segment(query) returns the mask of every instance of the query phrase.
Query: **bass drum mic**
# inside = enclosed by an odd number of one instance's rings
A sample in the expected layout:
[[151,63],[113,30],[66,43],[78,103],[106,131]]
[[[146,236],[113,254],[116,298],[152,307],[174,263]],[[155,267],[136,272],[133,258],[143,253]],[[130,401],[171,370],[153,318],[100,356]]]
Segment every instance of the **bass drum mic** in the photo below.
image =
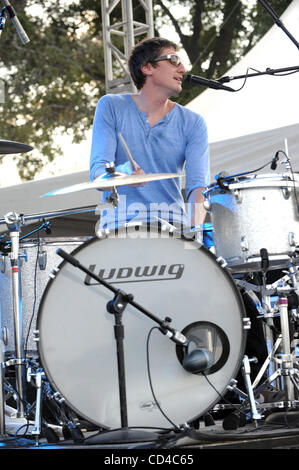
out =
[[184,369],[191,373],[195,374],[200,373],[210,368],[213,364],[213,354],[206,349],[195,349],[190,352],[187,352],[183,360],[182,365]]

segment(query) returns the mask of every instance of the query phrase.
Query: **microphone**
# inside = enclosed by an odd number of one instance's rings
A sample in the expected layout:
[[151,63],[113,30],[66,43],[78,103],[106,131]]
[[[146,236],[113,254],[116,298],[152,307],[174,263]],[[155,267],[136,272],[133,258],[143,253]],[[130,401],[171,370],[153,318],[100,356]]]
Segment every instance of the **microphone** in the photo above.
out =
[[213,365],[213,354],[209,351],[205,349],[195,349],[186,354],[183,360],[182,364],[185,370],[194,374],[200,373],[209,368]]
[[189,342],[185,336],[180,332],[171,327],[165,322],[164,321],[162,326],[158,329],[172,341],[178,345],[183,346],[188,346]]
[[277,167],[277,163],[279,159],[279,152],[276,152],[275,156],[272,160],[271,165],[271,170],[275,170]]
[[7,12],[10,19],[11,19],[20,38],[22,43],[25,45],[26,44],[30,41],[20,22],[12,5],[10,4],[8,0],[3,0],[4,4],[6,8],[6,12]]
[[189,83],[192,83],[202,85],[210,88],[234,92],[235,90],[231,88],[224,85],[217,81],[208,79],[201,77],[195,75],[187,74],[186,78]]
[[267,249],[263,248],[261,250],[260,248],[261,264],[261,268],[263,272],[266,272],[268,270],[269,266],[269,260],[268,253]]

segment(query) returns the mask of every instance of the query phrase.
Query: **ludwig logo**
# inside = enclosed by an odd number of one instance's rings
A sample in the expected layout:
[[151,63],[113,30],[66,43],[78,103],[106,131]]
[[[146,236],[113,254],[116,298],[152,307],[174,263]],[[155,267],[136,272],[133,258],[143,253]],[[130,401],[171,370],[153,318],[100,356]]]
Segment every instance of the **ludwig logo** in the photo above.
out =
[[[162,265],[144,266],[130,267],[108,268],[101,268],[98,270],[95,265],[90,265],[88,270],[94,273],[102,279],[111,283],[120,283],[139,282],[165,280],[175,280],[181,278],[184,270],[184,264],[172,264],[170,265]],[[96,280],[87,275],[84,281],[84,285],[94,285],[98,284]]]

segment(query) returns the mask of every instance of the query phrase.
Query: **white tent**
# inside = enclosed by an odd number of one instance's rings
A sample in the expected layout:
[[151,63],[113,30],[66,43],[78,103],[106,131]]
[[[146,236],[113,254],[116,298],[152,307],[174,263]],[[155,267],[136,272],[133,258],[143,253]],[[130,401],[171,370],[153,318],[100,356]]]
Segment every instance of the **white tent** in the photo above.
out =
[[[248,78],[243,89],[235,93],[221,90],[207,89],[187,105],[188,108],[202,114],[207,121],[211,151],[211,164],[212,176],[223,170],[227,171],[231,174],[243,171],[256,169],[272,159],[277,150],[287,150],[295,171],[299,171],[299,95],[298,91],[299,73],[294,74],[281,76],[263,75]],[[264,72],[268,69],[278,69],[299,66],[299,50],[281,28],[274,24],[256,46],[225,74],[230,78],[245,75],[249,68]],[[293,0],[282,16],[281,21],[288,31],[299,41],[299,0]],[[244,79],[231,80],[224,84],[236,90],[243,85]],[[252,69],[248,73],[255,73]]]

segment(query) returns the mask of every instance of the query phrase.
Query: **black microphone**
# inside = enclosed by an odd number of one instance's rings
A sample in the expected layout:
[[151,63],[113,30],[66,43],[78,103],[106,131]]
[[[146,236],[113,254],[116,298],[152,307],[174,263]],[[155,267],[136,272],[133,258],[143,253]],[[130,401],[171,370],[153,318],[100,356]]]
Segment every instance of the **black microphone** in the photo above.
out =
[[160,326],[159,330],[165,335],[172,341],[178,345],[183,346],[188,346],[189,341],[188,340],[182,333],[169,326],[166,322],[162,322],[164,323]]
[[202,85],[210,88],[222,90],[231,91],[231,92],[235,91],[237,91],[233,89],[224,85],[217,81],[208,79],[201,77],[195,75],[187,74],[186,78],[189,83],[192,83]]
[[275,170],[277,167],[277,163],[279,159],[279,152],[276,152],[275,156],[272,160],[271,165],[271,170]]
[[186,354],[183,360],[182,364],[185,370],[194,374],[200,373],[209,368],[213,365],[213,354],[206,349],[195,349]]
[[269,260],[268,253],[267,249],[263,248],[261,250],[260,248],[261,264],[261,268],[263,272],[266,272],[268,270],[269,266]]
[[6,8],[5,10],[12,21],[19,36],[23,44],[27,44],[30,40],[27,35],[22,26],[19,20],[13,7],[9,2],[8,0],[3,0],[4,4]]

